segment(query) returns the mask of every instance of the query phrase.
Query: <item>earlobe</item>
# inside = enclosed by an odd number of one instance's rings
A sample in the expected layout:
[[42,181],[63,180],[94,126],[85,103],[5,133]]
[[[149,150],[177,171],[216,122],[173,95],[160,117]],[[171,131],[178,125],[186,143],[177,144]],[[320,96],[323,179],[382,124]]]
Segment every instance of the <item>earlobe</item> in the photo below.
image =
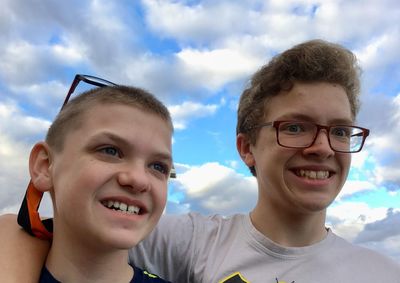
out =
[[236,144],[238,152],[241,157],[241,158],[248,167],[252,167],[256,165],[255,164],[254,155],[253,155],[250,142],[247,136],[240,132],[237,136],[236,140]]
[[29,170],[32,181],[34,185],[38,190],[43,192],[48,191],[52,188],[52,181],[50,169],[51,161],[51,152],[49,147],[47,143],[43,142],[40,142],[35,144],[31,151],[29,161]]

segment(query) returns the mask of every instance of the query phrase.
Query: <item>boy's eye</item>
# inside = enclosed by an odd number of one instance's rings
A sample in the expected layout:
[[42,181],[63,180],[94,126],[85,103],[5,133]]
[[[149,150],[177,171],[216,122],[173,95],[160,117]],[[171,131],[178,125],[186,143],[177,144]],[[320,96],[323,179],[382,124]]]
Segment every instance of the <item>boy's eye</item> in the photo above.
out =
[[108,147],[104,147],[99,150],[101,152],[107,155],[116,156],[120,156],[119,150],[114,147],[110,146],[106,146]]
[[334,127],[336,128],[332,128],[332,134],[337,137],[345,137],[347,138],[351,136],[351,130],[347,129],[349,128],[342,127],[338,128],[340,127]]
[[301,130],[299,125],[295,124],[290,124],[292,125],[287,126],[287,130],[290,132],[297,133],[295,132],[300,132],[300,130]]
[[302,124],[300,123],[285,123],[281,125],[279,130],[286,133],[291,134],[295,134],[300,133],[304,131],[304,128]]
[[165,175],[167,175],[169,173],[169,169],[168,166],[162,163],[154,163],[150,166],[155,170],[158,171]]

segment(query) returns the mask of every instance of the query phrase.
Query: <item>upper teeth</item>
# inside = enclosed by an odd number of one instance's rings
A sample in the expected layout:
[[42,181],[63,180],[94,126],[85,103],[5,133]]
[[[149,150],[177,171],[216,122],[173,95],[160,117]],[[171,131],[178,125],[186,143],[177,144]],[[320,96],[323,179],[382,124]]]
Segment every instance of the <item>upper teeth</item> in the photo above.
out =
[[106,201],[102,201],[103,205],[109,208],[113,208],[121,211],[126,213],[133,214],[138,214],[140,210],[140,208],[136,206],[127,204],[122,202],[110,200]]
[[321,171],[303,170],[299,170],[299,175],[302,177],[306,177],[312,179],[327,179],[329,176],[329,171]]

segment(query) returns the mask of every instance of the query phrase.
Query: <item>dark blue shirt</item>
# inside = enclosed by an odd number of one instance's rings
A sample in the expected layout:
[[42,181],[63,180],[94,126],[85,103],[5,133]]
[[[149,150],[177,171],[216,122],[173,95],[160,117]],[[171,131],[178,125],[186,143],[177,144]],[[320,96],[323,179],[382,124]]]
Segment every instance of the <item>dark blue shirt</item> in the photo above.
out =
[[[167,281],[160,278],[159,277],[141,269],[136,267],[133,267],[134,271],[134,275],[130,283],[172,283],[169,281]],[[41,275],[39,281],[39,283],[62,283],[55,278],[52,275],[48,270],[45,266],[42,268]]]

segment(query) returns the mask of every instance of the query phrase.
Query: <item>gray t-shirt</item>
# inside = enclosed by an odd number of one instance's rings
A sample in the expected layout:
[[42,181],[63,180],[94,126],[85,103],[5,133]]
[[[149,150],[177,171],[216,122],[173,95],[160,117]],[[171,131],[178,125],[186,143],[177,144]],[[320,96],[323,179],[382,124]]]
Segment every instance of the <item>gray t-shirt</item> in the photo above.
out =
[[205,283],[240,283],[244,282],[255,283],[392,283],[400,283],[400,265],[394,261],[373,251],[351,244],[330,231],[325,239],[318,243],[310,246],[297,248],[289,248],[278,245],[267,238],[253,227],[248,215],[236,215],[229,217],[223,217],[219,215],[205,216],[195,213],[185,215],[173,216],[169,215],[163,216],[154,232],[134,249],[130,251],[130,260],[132,264],[146,269],[166,279],[176,283],[200,282]]

